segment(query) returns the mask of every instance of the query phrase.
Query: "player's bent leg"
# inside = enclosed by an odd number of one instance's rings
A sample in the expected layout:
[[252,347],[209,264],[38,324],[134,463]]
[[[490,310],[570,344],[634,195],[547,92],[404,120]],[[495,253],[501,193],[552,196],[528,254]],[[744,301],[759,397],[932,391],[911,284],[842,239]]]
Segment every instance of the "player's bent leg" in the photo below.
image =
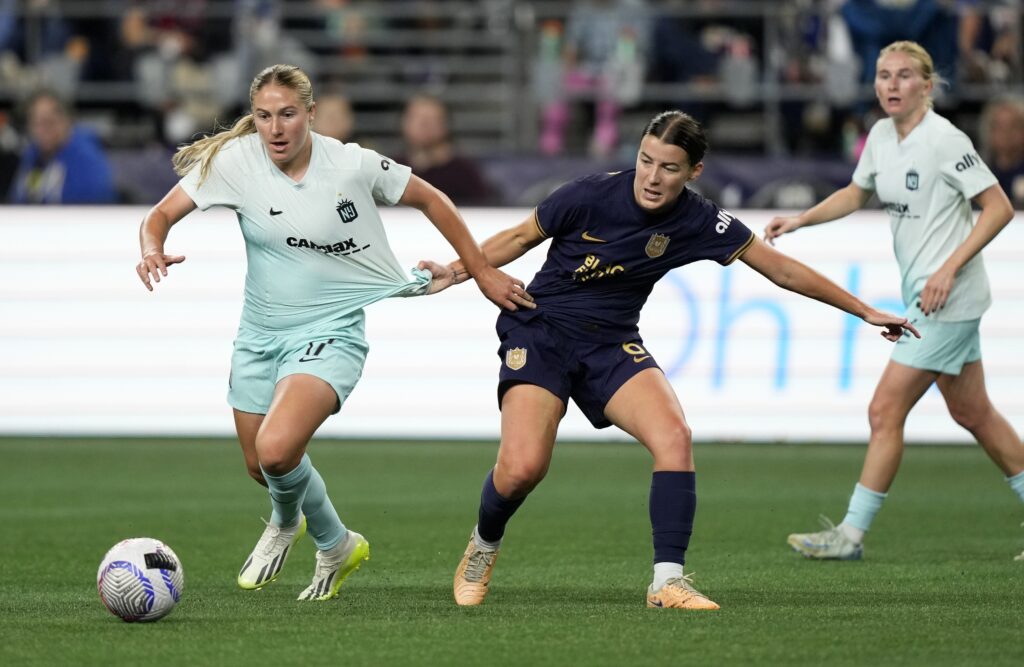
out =
[[244,412],[233,408],[233,415],[238,438],[245,462],[247,471],[250,477],[263,486],[267,486],[266,481],[263,476],[256,450],[256,437],[266,415],[256,413]]
[[345,579],[359,568],[362,564],[370,558],[370,549],[368,541],[359,533],[349,530],[344,538],[333,548],[326,550],[318,550],[316,556],[316,566],[311,584],[298,596],[298,600],[328,600],[337,596]]
[[308,440],[333,409],[337,399],[333,389],[318,377],[297,375],[285,378],[276,386],[273,401],[257,432],[254,443],[260,466],[270,494],[273,511],[266,529],[238,575],[238,586],[247,589],[259,588],[274,580],[280,573],[294,545],[306,533],[307,519],[300,511],[313,466],[304,454]]
[[648,588],[646,598],[647,608],[667,608],[693,610],[717,610],[721,607],[693,587],[692,573],[669,579],[661,587],[656,590],[653,584]]
[[700,610],[714,610],[720,607],[693,587],[691,576],[683,573],[685,557],[692,533],[697,501],[691,432],[678,399],[661,370],[657,368],[648,368],[634,375],[615,392],[605,407],[605,416],[639,441],[650,451],[654,460],[649,505],[654,555],[654,575],[646,595],[648,607]]
[[280,573],[293,547],[306,532],[306,518],[300,515],[295,524],[290,526],[279,526],[266,521],[266,528],[238,574],[237,581],[239,587],[248,590],[258,589],[274,581]]
[[1001,413],[994,407],[987,393],[981,360],[964,364],[959,375],[942,374],[937,381],[951,416],[956,422],[971,433],[993,461],[1008,478],[1024,472],[1024,447],[1017,433]]
[[508,389],[503,395],[501,405],[501,440],[496,464],[493,473],[494,487],[502,496],[513,500],[525,497],[542,481],[548,470],[559,423],[565,411],[565,403],[558,397],[546,389],[532,384],[517,384]]
[[903,430],[909,412],[938,377],[937,373],[907,366],[890,360],[883,372],[869,406],[869,421],[871,435],[859,482],[865,487],[880,493],[886,493],[890,487],[900,464],[904,447]]
[[548,390],[532,384],[519,384],[508,389],[502,397],[502,435],[497,464],[485,480],[482,491],[477,524],[456,570],[453,582],[453,592],[456,603],[462,606],[474,606],[482,603],[489,589],[489,584],[507,522],[523,502],[526,496],[542,480],[548,469],[559,422],[565,410],[565,403]]

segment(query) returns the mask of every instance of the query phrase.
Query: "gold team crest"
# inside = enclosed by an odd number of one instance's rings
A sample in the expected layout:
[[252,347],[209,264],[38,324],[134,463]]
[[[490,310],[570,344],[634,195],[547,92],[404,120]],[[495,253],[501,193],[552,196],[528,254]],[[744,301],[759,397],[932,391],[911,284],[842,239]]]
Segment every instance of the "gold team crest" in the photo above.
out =
[[655,258],[662,256],[667,248],[670,238],[666,235],[655,233],[650,238],[645,248],[645,251],[648,257]]
[[525,366],[527,359],[527,348],[510,348],[506,353],[505,360],[506,366],[512,370],[518,370]]

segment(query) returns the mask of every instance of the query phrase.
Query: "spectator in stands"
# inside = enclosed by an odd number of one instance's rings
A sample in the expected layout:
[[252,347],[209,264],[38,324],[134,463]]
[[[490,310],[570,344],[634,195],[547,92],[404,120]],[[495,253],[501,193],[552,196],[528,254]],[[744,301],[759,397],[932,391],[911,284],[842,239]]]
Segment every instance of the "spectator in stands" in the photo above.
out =
[[84,127],[74,125],[67,105],[53,91],[43,90],[32,95],[27,104],[27,130],[30,141],[22,153],[12,192],[11,203],[49,204],[114,203],[117,197],[110,166],[97,137]]
[[19,139],[18,134],[12,126],[9,113],[5,109],[0,109],[0,202],[7,201],[7,194],[15,175],[19,159],[18,153]]
[[[845,518],[837,527],[825,518],[823,531],[790,534],[788,544],[803,555],[814,559],[859,560],[863,554],[863,541],[895,480],[904,450],[904,426],[913,407],[934,384],[939,388],[951,418],[970,432],[1004,474],[1012,490],[1024,501],[1024,447],[1013,427],[993,405],[986,390],[979,329],[982,316],[991,304],[990,288],[981,252],[1013,219],[1013,209],[994,175],[980,158],[968,136],[932,110],[932,93],[939,78],[928,52],[915,42],[899,41],[884,47],[876,61],[875,93],[887,117],[874,124],[850,183],[799,215],[774,218],[764,230],[767,241],[801,228],[844,218],[864,206],[875,193],[890,216],[894,250],[902,276],[902,294],[907,316],[923,335],[899,340],[879,381],[869,408],[870,440],[859,480],[850,498]],[[982,209],[975,222],[971,208],[972,201]]]
[[409,100],[403,113],[401,130],[406,152],[398,161],[411,167],[413,173],[447,194],[458,206],[489,205],[500,204],[499,195],[488,181],[475,161],[457,153],[451,136],[448,110],[439,98],[425,94],[418,94]]
[[649,41],[643,0],[578,0],[573,6],[565,27],[564,43],[561,50],[563,83],[548,98],[542,101],[540,150],[547,155],[561,154],[565,147],[565,135],[570,119],[570,102],[576,99],[593,99],[595,122],[590,147],[591,153],[598,157],[608,157],[617,148],[619,136],[618,122],[621,106],[633,104],[639,99],[646,68],[644,50]]
[[1024,209],[1024,98],[1016,96],[1000,98],[989,103],[982,112],[981,133],[981,144],[983,157],[1016,209]]
[[862,65],[861,78],[862,83],[874,83],[875,77],[876,57],[883,46],[898,40],[910,40],[921,44],[931,55],[937,72],[947,78],[952,77],[956,68],[957,48],[957,18],[954,9],[939,0],[846,0],[840,11],[849,29],[851,38]]
[[326,94],[317,100],[317,110],[312,129],[319,134],[333,138],[345,143],[353,142],[353,137],[355,122],[353,110],[347,98],[340,94]]
[[81,71],[90,51],[89,38],[76,32],[76,26],[65,17],[60,3],[55,0],[35,0],[19,4],[10,0],[0,0],[0,54],[4,61],[0,73],[0,84],[4,89],[25,92],[43,86],[71,93],[77,85]]
[[210,15],[208,0],[160,0],[152,2],[131,2],[123,14],[120,31],[124,48],[132,61],[132,72],[140,102],[152,113],[158,131],[166,145],[176,145],[189,139],[222,111],[223,101],[218,93],[219,86],[208,64],[211,55],[231,50],[232,42],[225,37],[229,29],[227,21]]
[[1007,83],[1014,79],[1015,74],[1019,75],[1020,59],[1020,3],[1016,0],[999,0],[984,2],[980,0],[960,0],[961,10],[958,35],[960,58],[960,79],[972,83]]

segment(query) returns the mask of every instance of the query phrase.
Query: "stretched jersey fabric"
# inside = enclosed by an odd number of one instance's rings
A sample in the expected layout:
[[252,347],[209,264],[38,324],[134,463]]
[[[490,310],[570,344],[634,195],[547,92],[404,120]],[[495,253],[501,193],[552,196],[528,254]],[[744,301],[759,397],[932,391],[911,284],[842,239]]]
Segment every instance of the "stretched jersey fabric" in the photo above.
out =
[[755,240],[752,231],[728,212],[686,188],[669,211],[653,215],[641,208],[634,199],[633,186],[635,169],[623,172],[583,177],[560,188],[537,207],[534,218],[541,234],[552,239],[545,263],[527,288],[538,304],[537,309],[501,313],[497,326],[499,335],[524,322],[539,316],[574,337],[593,341],[622,342],[637,339],[639,314],[655,283],[671,269],[707,258],[728,266]]
[[[892,119],[879,120],[872,128],[852,180],[859,188],[875,191],[890,217],[894,250],[902,275],[902,298],[906,306],[914,304],[930,276],[935,273],[972,231],[973,221],[970,200],[998,181],[976,152],[970,139],[946,119],[929,110],[921,122],[900,142]],[[980,318],[991,303],[989,284],[980,252],[961,268],[944,308],[929,316],[941,321],[962,321]]]
[[203,211],[218,204],[235,210],[246,245],[247,269],[242,325],[262,332],[277,333],[299,330],[310,332],[336,330],[362,317],[361,308],[389,296],[425,293],[430,281],[429,273],[414,269],[412,278],[399,267],[387,240],[376,205],[395,205],[400,199],[410,178],[410,169],[364,148],[311,133],[312,156],[304,179],[296,183],[273,164],[256,133],[227,142],[215,156],[207,179],[200,185],[198,166],[180,180],[181,187]]

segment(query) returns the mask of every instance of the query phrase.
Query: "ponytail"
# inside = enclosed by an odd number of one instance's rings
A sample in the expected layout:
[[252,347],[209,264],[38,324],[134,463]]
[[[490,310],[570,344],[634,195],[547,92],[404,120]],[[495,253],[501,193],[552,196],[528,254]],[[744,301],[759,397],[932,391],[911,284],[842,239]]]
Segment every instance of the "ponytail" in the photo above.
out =
[[181,147],[174,155],[172,159],[174,170],[179,176],[183,176],[190,172],[197,164],[201,168],[198,185],[202,185],[208,176],[214,158],[222,147],[229,141],[252,133],[256,131],[253,115],[251,113],[239,118],[230,129],[225,129],[213,135],[201,139],[187,146]]

